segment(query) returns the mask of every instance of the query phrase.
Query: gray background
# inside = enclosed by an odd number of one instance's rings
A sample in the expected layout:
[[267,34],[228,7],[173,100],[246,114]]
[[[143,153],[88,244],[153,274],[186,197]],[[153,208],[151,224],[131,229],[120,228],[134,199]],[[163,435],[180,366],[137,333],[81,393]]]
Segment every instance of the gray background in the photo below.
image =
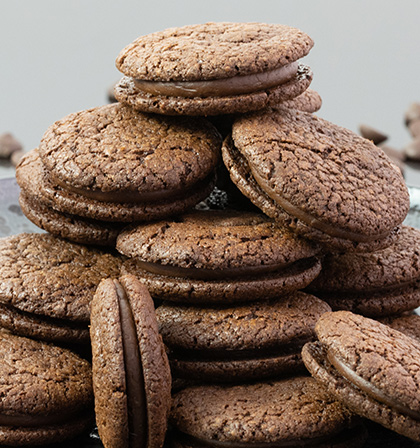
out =
[[0,43],[0,82],[1,90],[0,113],[0,133],[10,131],[23,143],[26,150],[36,147],[46,128],[53,122],[74,111],[105,104],[107,89],[121,77],[114,64],[115,58],[123,47],[140,35],[174,26],[211,21],[256,21],[288,24],[302,29],[314,38],[315,46],[305,61],[315,73],[312,87],[320,92],[324,102],[318,115],[357,132],[359,123],[366,123],[388,134],[390,145],[400,149],[411,139],[403,123],[403,115],[410,103],[420,100],[420,0],[351,0],[207,0],[156,1],[106,0],[0,0],[1,10]]

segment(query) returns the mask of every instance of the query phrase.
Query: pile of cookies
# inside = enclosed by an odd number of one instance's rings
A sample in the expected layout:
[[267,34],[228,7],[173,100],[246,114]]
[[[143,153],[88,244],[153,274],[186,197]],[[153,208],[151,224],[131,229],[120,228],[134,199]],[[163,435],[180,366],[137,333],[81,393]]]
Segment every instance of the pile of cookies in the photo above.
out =
[[[308,89],[313,73],[297,61],[308,54],[314,42],[304,32],[287,26],[251,23],[210,23],[167,30],[140,37],[121,51],[116,64],[124,76],[114,90],[118,102],[69,115],[48,128],[38,148],[27,155],[17,168],[21,208],[32,221],[55,236],[19,236],[4,242],[12,261],[18,247],[33,246],[21,254],[19,271],[0,295],[9,310],[18,307],[19,319],[10,316],[8,330],[19,334],[17,320],[28,329],[44,315],[57,334],[64,323],[86,326],[86,306],[90,306],[90,328],[96,420],[104,447],[146,446],[160,448],[165,440],[168,415],[172,428],[167,442],[184,447],[232,444],[338,446],[361,446],[367,436],[358,413],[420,442],[417,341],[367,316],[383,320],[420,306],[420,231],[401,226],[409,208],[409,195],[400,171],[374,143],[312,114],[321,106],[319,94]],[[51,286],[37,298],[24,298],[17,286],[28,283],[24,276],[28,256],[36,252],[36,286],[47,273],[62,291],[63,276],[79,287],[86,268],[95,270],[95,289],[77,306],[78,293],[51,294]],[[228,207],[213,211],[210,198],[216,184],[225,186]],[[87,263],[65,253],[80,251],[92,259]],[[229,178],[215,180],[222,161]],[[111,246],[104,252],[75,243]],[[25,335],[43,340],[46,329]],[[410,393],[403,392],[401,377],[410,382]],[[106,255],[111,269],[102,268],[99,261]],[[65,266],[64,273],[53,276],[56,265]],[[42,411],[42,424],[46,423],[51,413]],[[25,432],[33,420],[21,419]],[[45,442],[61,439],[57,432]],[[356,400],[353,388],[362,389]],[[232,206],[239,195],[245,198]]]

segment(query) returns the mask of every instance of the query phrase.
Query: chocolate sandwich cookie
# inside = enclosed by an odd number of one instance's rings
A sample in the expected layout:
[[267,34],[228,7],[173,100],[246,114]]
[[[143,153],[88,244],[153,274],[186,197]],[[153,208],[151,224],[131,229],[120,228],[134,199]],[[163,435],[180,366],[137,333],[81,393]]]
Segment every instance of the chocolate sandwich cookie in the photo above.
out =
[[279,107],[237,118],[233,126],[232,138],[226,138],[223,147],[223,158],[234,182],[240,190],[268,215],[280,222],[291,227],[298,233],[320,242],[334,250],[351,250],[368,251],[389,245],[395,235],[395,228],[401,224],[409,210],[409,196],[402,175],[380,149],[371,142],[347,130],[308,113]]
[[91,312],[92,317],[90,330],[92,343],[92,361],[96,419],[100,437],[105,447],[136,447],[159,448],[163,445],[171,399],[171,381],[168,361],[157,325],[153,302],[146,288],[130,275],[116,279],[107,279],[101,282],[92,301]]
[[167,214],[179,213],[193,206],[207,196],[219,158],[221,138],[218,132],[207,120],[199,118],[165,117],[142,114],[120,104],[113,104],[72,114],[52,125],[43,136],[38,150],[45,169],[42,174],[46,179],[42,194],[48,198],[56,210],[85,217],[107,221],[152,220]]
[[361,447],[366,438],[366,432],[358,419],[336,400],[331,397],[323,386],[310,377],[298,377],[285,380],[228,387],[218,386],[198,386],[185,389],[174,395],[170,420],[175,429],[173,446],[181,448],[208,447],[236,447],[249,446],[265,448],[274,447],[303,447],[308,446],[320,448]]
[[38,156],[36,151],[32,151],[24,156],[17,168],[16,175],[21,188],[19,199],[20,206],[25,216],[36,225],[52,234],[78,243],[109,246],[115,246],[116,239],[124,224],[106,222],[90,219],[85,219],[76,215],[60,212],[49,206],[49,202],[42,197],[42,190],[39,186],[43,183],[43,178],[42,164]]
[[299,291],[275,300],[256,302],[235,307],[217,306],[199,308],[190,306],[177,305],[166,302],[157,308],[156,313],[160,332],[169,351],[172,375],[192,380],[196,379],[207,382],[240,382],[277,377],[282,374],[293,373],[302,369],[303,365],[300,354],[301,349],[306,342],[315,340],[314,325],[323,313],[331,310],[327,304],[313,296]]
[[282,102],[281,105],[292,109],[297,109],[301,111],[313,113],[318,111],[322,105],[322,99],[318,92],[311,89],[308,89],[300,95],[290,100]]
[[117,239],[117,249],[123,254],[132,258],[123,265],[122,272],[134,274],[147,285],[153,297],[172,301],[198,303],[235,302],[274,298],[284,293],[303,288],[320,272],[320,262],[317,257],[320,249],[315,245],[298,237],[286,228],[280,227],[272,220],[262,214],[251,213],[228,210],[192,211],[171,221],[162,221],[140,225],[122,232]]
[[397,240],[390,247],[370,253],[355,253],[329,254],[322,260],[323,268],[320,275],[308,286],[307,290],[329,303],[333,310],[349,310],[370,317],[378,317],[405,312],[420,306],[420,230],[406,226],[402,226]]
[[142,111],[170,115],[215,115],[246,112],[263,108],[298,96],[308,87],[312,79],[312,73],[308,67],[299,64],[298,60],[308,54],[313,45],[312,39],[300,30],[283,25],[256,23],[208,23],[169,29],[140,37],[123,49],[116,60],[116,66],[125,75],[114,90],[117,100]]
[[89,305],[97,286],[102,278],[119,275],[121,256],[110,254],[99,250],[68,242],[47,234],[20,234],[0,239],[0,325],[14,333],[33,338],[65,344],[89,342]]
[[417,341],[394,329],[377,321],[346,311],[338,311],[322,315],[315,328],[319,342],[305,344],[301,355],[307,368],[316,379],[326,386],[329,392],[354,412],[407,437],[420,441],[420,402],[419,373],[420,345]]
[[[31,188],[38,189],[37,204],[42,204],[62,214],[73,216],[91,222],[103,221],[102,226],[107,228],[109,222],[120,223],[135,222],[163,218],[167,216],[174,215],[193,207],[208,195],[214,187],[214,182],[210,181],[203,189],[194,190],[182,199],[143,203],[125,202],[121,203],[106,201],[99,201],[64,189],[54,184],[45,176],[45,172],[39,158],[38,149],[29,152],[22,161],[16,172],[16,178],[23,194]],[[26,164],[28,170],[33,170],[34,176],[29,178],[24,176]],[[34,185],[29,186],[30,182]]]
[[10,446],[45,445],[71,438],[88,429],[93,423],[93,401],[91,371],[90,364],[70,351],[41,342],[13,335],[0,329],[0,375],[1,379],[0,390],[1,399],[0,408],[0,444]]

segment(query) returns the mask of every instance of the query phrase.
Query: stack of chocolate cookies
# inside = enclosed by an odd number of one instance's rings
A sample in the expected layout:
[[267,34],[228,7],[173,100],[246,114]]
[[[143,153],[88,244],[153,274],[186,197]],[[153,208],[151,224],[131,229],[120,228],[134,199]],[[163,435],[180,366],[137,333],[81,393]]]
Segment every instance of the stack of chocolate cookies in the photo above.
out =
[[[409,196],[401,173],[377,145],[312,114],[322,105],[318,94],[308,89],[313,73],[297,61],[308,54],[314,42],[304,32],[287,26],[252,23],[212,23],[171,29],[140,37],[121,51],[116,64],[124,76],[115,89],[117,103],[72,114],[49,127],[38,148],[26,156],[17,168],[22,210],[38,226],[56,235],[81,243],[114,246],[126,259],[119,274],[101,282],[91,303],[91,327],[93,378],[99,434],[106,447],[141,446],[162,447],[168,414],[174,430],[169,442],[184,447],[245,443],[263,445],[361,446],[366,436],[358,418],[323,383],[313,360],[322,330],[315,324],[334,309],[345,309],[379,318],[410,311],[420,305],[418,234],[417,230],[400,227],[409,209]],[[221,161],[230,178],[223,180],[228,206],[212,211],[209,199]],[[403,427],[400,432],[420,441],[420,434]],[[306,364],[316,380],[308,376],[300,350],[306,346]],[[171,409],[169,364],[174,383]],[[231,207],[240,196],[240,205]]]

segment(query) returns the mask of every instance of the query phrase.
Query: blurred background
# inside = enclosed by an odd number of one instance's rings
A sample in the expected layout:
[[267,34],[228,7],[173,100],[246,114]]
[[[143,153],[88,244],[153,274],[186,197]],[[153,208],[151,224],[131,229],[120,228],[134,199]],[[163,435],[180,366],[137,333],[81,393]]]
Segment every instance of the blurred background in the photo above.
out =
[[[404,124],[404,114],[411,103],[420,101],[420,2],[416,0],[343,0],[339,2],[334,0],[210,0],[145,1],[123,0],[0,0],[2,10],[0,32],[0,82],[1,90],[0,113],[0,134],[10,132],[21,142],[26,151],[37,146],[46,128],[55,121],[73,112],[107,103],[107,91],[121,76],[113,64],[120,50],[138,36],[170,27],[210,21],[254,21],[286,24],[298,27],[309,34],[315,41],[315,46],[305,60],[315,73],[312,87],[320,93],[324,103],[317,115],[357,132],[360,124],[367,124],[388,135],[390,146],[400,149],[413,140]],[[420,185],[420,174],[410,168],[407,173],[407,183]],[[4,162],[0,168],[0,177],[11,176],[13,173]]]

